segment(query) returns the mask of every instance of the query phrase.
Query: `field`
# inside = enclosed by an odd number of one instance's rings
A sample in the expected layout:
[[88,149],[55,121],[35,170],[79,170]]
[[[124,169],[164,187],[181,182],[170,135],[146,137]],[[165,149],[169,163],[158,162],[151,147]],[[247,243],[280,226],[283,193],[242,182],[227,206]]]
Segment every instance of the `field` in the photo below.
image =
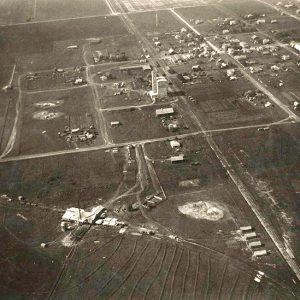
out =
[[[22,103],[22,111],[20,119],[20,135],[17,139],[16,146],[14,150],[15,155],[49,152],[78,147],[85,147],[93,145],[100,145],[103,143],[97,119],[97,115],[94,110],[91,91],[89,87],[74,89],[58,92],[48,92],[23,94]],[[62,137],[58,137],[58,132],[62,132],[67,125],[72,129],[77,128],[88,128],[94,125],[99,135],[94,140],[89,143],[83,142],[68,142]],[[58,114],[52,117],[51,113]],[[45,117],[42,114],[45,111]],[[49,114],[49,118],[46,117]]]
[[171,7],[184,6],[190,6],[199,5],[199,2],[194,0],[168,0],[163,2],[158,0],[144,0],[140,1],[136,0],[122,0],[124,1],[117,0],[113,0],[118,2],[124,7],[126,11],[132,12],[140,10],[146,10],[159,9]]
[[[166,10],[150,12],[145,12],[129,14],[130,18],[134,24],[139,30],[140,32],[145,33],[149,35],[168,32],[172,31],[176,31],[183,27],[181,22],[176,19],[172,14],[172,13]],[[156,14],[157,16],[157,24],[156,21]]]
[[224,7],[229,9],[241,16],[243,16],[247,14],[258,14],[263,15],[261,14],[272,15],[270,14],[278,15],[278,12],[271,7],[257,1],[249,1],[245,2],[245,0],[241,5],[239,0],[235,0],[237,1],[225,1],[221,3],[221,6],[225,6]]
[[209,78],[205,78],[202,83],[186,86],[187,93],[193,97],[194,101],[190,101],[195,113],[198,115],[205,124],[207,128],[212,129],[239,126],[244,126],[248,124],[260,124],[277,121],[285,117],[277,107],[268,108],[260,107],[256,107],[243,99],[243,95],[246,91],[254,89],[252,85],[245,79],[242,77],[235,81],[230,81],[227,79],[222,79],[222,83],[215,80],[210,82]]
[[[105,118],[107,122],[107,127],[110,127],[111,136],[114,142],[132,142],[140,140],[144,140],[165,137],[172,135],[183,134],[192,132],[197,129],[188,116],[180,106],[175,103],[172,106],[176,113],[175,118],[179,125],[178,130],[174,131],[171,131],[164,127],[161,119],[155,116],[155,110],[161,108],[170,106],[162,105],[157,105],[139,108],[125,109],[118,111],[111,110],[104,113]],[[115,121],[119,121],[121,126],[113,127],[110,126],[110,123]]]
[[[119,153],[113,154],[109,152],[99,151],[95,151],[79,154],[68,154],[60,156],[30,160],[11,162],[0,165],[1,171],[1,181],[0,190],[1,194],[7,194],[14,198],[22,193],[27,200],[52,208],[56,206],[63,208],[74,206],[88,207],[95,204],[98,198],[109,199],[115,192],[119,184],[123,179],[122,168],[127,163],[124,151],[121,148]],[[127,174],[128,179],[131,172],[135,172],[133,163]],[[129,181],[125,183],[129,186],[136,182]]]
[[[251,35],[278,37],[278,31],[289,31],[287,38],[298,38],[299,31],[295,20],[255,0],[209,0],[205,1],[187,0],[86,0],[26,0],[3,0],[0,6],[0,226],[1,245],[0,254],[0,299],[157,299],[250,300],[297,299],[300,290],[298,266],[300,254],[299,237],[300,150],[299,111],[294,108],[300,96],[298,89],[299,73],[296,56],[285,61],[282,55],[291,52],[288,44],[271,41],[278,49],[272,48],[260,39],[252,42]],[[169,91],[164,96],[150,97],[151,76],[165,76],[167,80],[156,79]],[[244,14],[266,14],[267,23],[258,28],[254,21],[243,21]],[[79,208],[89,211],[99,205],[104,207],[94,220],[84,219]],[[82,219],[74,222],[61,217],[69,207]],[[251,226],[252,237],[247,237],[240,226]],[[250,73],[251,64],[264,67],[262,71]],[[173,108],[173,112],[158,116],[161,108]],[[258,271],[264,272],[259,283],[254,279]],[[256,257],[254,250],[267,250],[262,256]],[[250,245],[251,241],[262,242],[259,246]],[[276,18],[278,22],[270,25],[270,20]],[[226,18],[236,19],[236,25]]]
[[2,0],[0,6],[0,25],[8,24],[12,24],[16,23],[25,22],[30,18],[32,17],[32,15],[34,8],[34,0],[27,1],[15,0]]
[[[187,138],[180,140],[182,147],[180,151],[185,154],[186,160],[184,163],[172,164],[167,159],[172,155],[176,155],[171,149],[168,142],[163,142],[153,143],[146,146],[146,154],[149,159],[153,161],[155,170],[161,184],[164,188],[167,198],[157,209],[151,211],[149,215],[152,219],[166,227],[173,229],[173,233],[191,240],[196,241],[201,244],[215,249],[232,257],[239,257],[241,260],[250,262],[250,253],[243,241],[234,234],[240,225],[252,224],[266,248],[273,249],[273,245],[270,242],[264,230],[249,209],[248,205],[242,197],[240,193],[228,178],[218,161],[205,142],[203,138],[198,136],[193,138]],[[202,219],[193,219],[186,216],[178,211],[178,207],[187,203],[199,201],[211,201],[219,204],[225,212],[224,216],[221,220],[213,222]],[[281,271],[276,275],[282,280],[284,277],[284,264],[272,249],[269,257],[264,258],[266,265],[275,263]],[[230,153],[231,149],[225,137],[223,141],[222,149],[226,149],[226,153]],[[212,234],[219,237],[215,239],[211,239]],[[198,165],[193,164],[198,161]],[[183,185],[184,182],[188,183]]]
[[[6,64],[13,63],[19,55],[26,55],[43,54],[47,55],[53,51],[54,42],[61,41],[73,41],[90,38],[101,38],[106,36],[126,34],[128,33],[119,17],[113,16],[109,17],[94,17],[86,19],[67,20],[56,22],[36,23],[32,24],[1,27],[0,30],[1,37],[0,44],[0,49],[1,56],[0,63]],[[60,29],[64,27],[64,31]],[[3,55],[3,54],[5,54],[5,60]]]
[[107,5],[105,0],[87,0],[83,1],[79,0],[73,0],[63,1],[55,0],[50,2],[46,0],[37,0],[36,10],[35,15],[34,21],[47,20],[52,20],[66,18],[91,17],[90,16],[110,14],[110,10]]
[[[274,127],[273,129],[265,132],[260,132],[252,130],[244,131],[241,135],[242,143],[230,133],[216,136],[217,142],[224,151],[231,162],[241,172],[248,182],[252,182],[252,186],[263,199],[261,205],[273,226],[274,226],[281,236],[285,236],[291,245],[296,257],[299,252],[299,248],[297,244],[298,234],[295,228],[298,221],[299,209],[297,202],[299,198],[298,191],[299,187],[298,185],[299,177],[297,171],[299,163],[299,157],[298,152],[299,144],[297,140],[299,126],[286,126],[278,128]],[[243,171],[240,170],[243,165]]]

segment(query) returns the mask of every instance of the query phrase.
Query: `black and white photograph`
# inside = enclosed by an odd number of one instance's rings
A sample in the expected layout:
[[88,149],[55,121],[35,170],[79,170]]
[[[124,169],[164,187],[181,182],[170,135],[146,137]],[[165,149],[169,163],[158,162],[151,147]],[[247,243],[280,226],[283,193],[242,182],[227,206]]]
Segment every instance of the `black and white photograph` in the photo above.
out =
[[300,0],[0,0],[0,300],[300,300]]

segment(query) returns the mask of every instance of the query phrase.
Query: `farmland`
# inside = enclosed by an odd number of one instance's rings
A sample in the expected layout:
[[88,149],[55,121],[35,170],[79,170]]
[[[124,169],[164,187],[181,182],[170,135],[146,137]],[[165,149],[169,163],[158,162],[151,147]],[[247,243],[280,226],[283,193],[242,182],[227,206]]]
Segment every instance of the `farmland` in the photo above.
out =
[[[4,0],[0,5],[0,233],[1,299],[233,299],[298,299],[300,274],[299,222],[300,164],[299,148],[300,96],[299,87],[298,18],[255,0],[206,0],[150,0],[86,0],[29,0],[23,3],[19,0]],[[296,7],[288,6],[288,11],[296,14]]]
[[107,5],[105,0],[98,1],[94,0],[90,0],[84,1],[79,0],[59,1],[57,0],[49,2],[44,0],[38,0],[37,2],[35,16],[33,21],[48,20],[59,19],[66,18],[87,17],[98,15],[103,15],[110,14],[110,10]]
[[[166,32],[174,30],[179,30],[183,25],[177,20],[176,20],[170,12],[166,10],[160,10],[162,11],[150,12],[145,12],[130,14],[129,16],[132,21],[139,29],[143,33],[151,35],[157,33]],[[155,18],[157,14],[157,19]]]

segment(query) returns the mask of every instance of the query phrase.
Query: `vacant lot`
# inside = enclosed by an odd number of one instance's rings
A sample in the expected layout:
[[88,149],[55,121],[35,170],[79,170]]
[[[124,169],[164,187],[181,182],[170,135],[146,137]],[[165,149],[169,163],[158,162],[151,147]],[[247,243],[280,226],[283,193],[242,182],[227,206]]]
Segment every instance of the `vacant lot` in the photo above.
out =
[[62,1],[56,0],[52,1],[42,0],[37,0],[35,19],[35,21],[46,20],[52,20],[65,18],[88,17],[98,15],[110,14],[110,10],[107,5],[105,0],[84,0],[86,1],[78,0],[66,0]]

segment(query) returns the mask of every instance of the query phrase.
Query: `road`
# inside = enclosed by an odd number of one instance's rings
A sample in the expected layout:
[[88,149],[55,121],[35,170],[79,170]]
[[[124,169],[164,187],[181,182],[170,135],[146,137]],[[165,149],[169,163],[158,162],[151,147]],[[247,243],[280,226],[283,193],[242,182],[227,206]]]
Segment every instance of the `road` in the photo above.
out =
[[241,126],[235,127],[216,129],[212,129],[200,130],[189,133],[183,134],[172,135],[164,137],[148,139],[140,140],[136,140],[128,141],[120,143],[113,143],[105,145],[84,147],[77,149],[69,149],[57,151],[43,153],[23,155],[3,158],[5,157],[0,158],[0,163],[4,163],[14,161],[18,161],[56,156],[63,155],[93,151],[110,149],[117,147],[123,147],[132,144],[144,144],[157,142],[164,141],[168,141],[176,138],[181,139],[203,134],[209,134],[223,132],[228,132],[238,130],[252,129],[264,127],[269,127],[286,125],[290,125],[289,118],[286,118],[279,121],[271,123],[266,123],[254,125]]
[[[227,160],[218,146],[210,135],[206,133],[204,134],[209,145],[232,180],[249,206],[256,216],[266,231],[281,255],[290,267],[298,279],[300,281],[300,269],[297,263],[291,258],[287,252],[283,243],[280,238],[269,223],[265,218],[261,212],[255,200],[243,182],[239,177],[235,171]],[[265,88],[258,84],[255,79],[246,72],[240,64],[237,64],[235,60],[233,60],[242,72],[255,86],[259,87],[277,104],[284,110],[289,113],[289,109],[287,108]],[[173,10],[170,10],[185,24],[196,33],[201,34],[194,28],[189,24],[186,20]],[[201,123],[199,119],[197,119],[199,127],[204,131],[206,130]],[[214,49],[219,50],[216,52],[221,53],[220,49],[212,44]],[[293,114],[288,113],[288,115],[294,117]],[[295,120],[299,121],[298,115]],[[186,100],[187,107],[189,107],[188,103]]]
[[17,133],[17,129],[21,121],[20,114],[22,107],[22,92],[20,88],[21,84],[21,77],[19,77],[18,80],[18,84],[19,92],[18,99],[16,105],[16,113],[10,137],[6,146],[4,150],[0,156],[0,160],[10,153],[14,146],[16,139]]

